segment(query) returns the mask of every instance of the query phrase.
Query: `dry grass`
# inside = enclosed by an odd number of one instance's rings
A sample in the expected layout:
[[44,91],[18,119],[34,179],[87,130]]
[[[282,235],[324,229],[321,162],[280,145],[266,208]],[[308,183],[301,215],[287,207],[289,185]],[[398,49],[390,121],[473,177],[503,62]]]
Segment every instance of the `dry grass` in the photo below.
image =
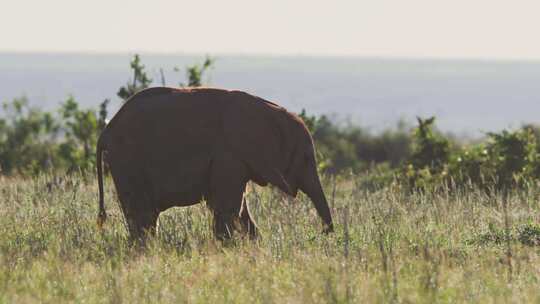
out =
[[111,181],[107,181],[106,205],[110,216],[102,235],[96,228],[97,193],[94,179],[73,177],[60,182],[44,176],[34,179],[0,178],[0,268],[0,303],[184,303],[300,303],[395,302],[412,303],[453,302],[539,302],[540,242],[538,191],[511,193],[506,204],[502,197],[490,197],[474,189],[458,192],[446,192],[409,195],[397,187],[368,193],[356,186],[361,177],[349,176],[343,181],[325,183],[337,228],[335,235],[327,237],[319,235],[321,225],[310,202],[303,195],[294,201],[270,189],[256,188],[248,194],[251,208],[261,229],[262,239],[255,243],[237,240],[235,245],[224,247],[212,239],[209,214],[204,205],[170,210],[161,216],[158,236],[150,241],[146,249],[130,246],[116,201]]

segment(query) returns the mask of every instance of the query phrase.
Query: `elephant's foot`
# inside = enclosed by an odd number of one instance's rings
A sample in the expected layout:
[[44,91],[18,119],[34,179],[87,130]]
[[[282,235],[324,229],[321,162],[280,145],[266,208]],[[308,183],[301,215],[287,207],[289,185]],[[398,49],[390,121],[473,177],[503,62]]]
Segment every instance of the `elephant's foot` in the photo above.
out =
[[235,236],[239,235],[240,237],[247,236],[252,240],[258,239],[258,229],[254,222],[249,217],[243,216],[238,216],[238,213],[217,214],[215,211],[214,216],[214,223],[213,228],[216,239],[223,241],[231,240]]
[[213,229],[216,239],[223,241],[230,240],[233,236],[235,230],[235,217],[234,213],[219,213],[214,211],[214,216]]
[[149,213],[135,217],[126,217],[127,222],[131,241],[144,245],[147,239],[155,236],[156,232],[157,221],[159,213],[153,212]]

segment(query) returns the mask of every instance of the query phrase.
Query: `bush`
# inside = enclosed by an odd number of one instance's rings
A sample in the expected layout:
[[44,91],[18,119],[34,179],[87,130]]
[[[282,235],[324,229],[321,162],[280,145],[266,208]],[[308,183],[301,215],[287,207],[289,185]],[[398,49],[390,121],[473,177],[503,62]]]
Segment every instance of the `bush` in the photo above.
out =
[[105,119],[107,115],[107,106],[110,100],[105,100],[100,106],[99,113],[92,109],[80,109],[78,104],[73,97],[69,97],[61,106],[60,110],[61,118],[61,123],[64,133],[65,138],[59,147],[59,156],[64,162],[64,167],[67,167],[69,171],[78,170],[76,169],[85,170],[95,167],[95,147],[100,133],[105,125]]
[[25,98],[18,98],[9,103],[4,103],[4,117],[0,119],[0,166],[2,174],[36,174],[41,171],[64,168],[71,170],[86,170],[93,166],[95,156],[94,149],[97,138],[102,127],[108,101],[102,102],[100,114],[91,109],[79,109],[79,105],[73,97],[69,97],[62,105],[58,115],[32,107]]
[[539,246],[540,244],[540,226],[537,224],[533,223],[529,223],[527,224],[522,226],[518,228],[517,234],[517,238],[522,244],[532,246]]
[[418,127],[414,129],[413,136],[412,152],[404,169],[403,177],[405,181],[411,188],[420,189],[425,189],[435,185],[439,185],[448,177],[448,164],[450,157],[450,144],[448,140],[434,130],[435,116],[428,119],[417,118],[418,123]]
[[4,117],[0,118],[0,169],[3,174],[10,174],[14,172],[29,173],[34,173],[52,166],[52,156],[56,147],[54,144],[59,131],[60,127],[51,113],[45,112],[30,106],[26,98],[17,98],[9,103],[4,103],[3,107],[4,111]]
[[504,190],[514,187],[525,187],[540,176],[540,161],[536,136],[528,126],[515,131],[504,130],[499,133],[488,133],[486,142],[467,147],[459,147],[452,149],[449,140],[433,131],[434,117],[427,120],[418,119],[419,124],[414,133],[413,153],[408,161],[404,171],[404,178],[413,189],[424,189],[439,186],[444,184],[459,187],[472,184],[484,189],[494,188],[500,190]]
[[514,132],[509,132],[505,130],[499,134],[491,133],[488,134],[491,140],[488,145],[488,149],[490,156],[491,165],[497,178],[497,183],[499,187],[509,187],[517,185],[522,185],[532,178],[538,178],[538,156],[536,139],[533,134],[529,129],[521,129]]
[[408,128],[405,123],[399,122],[396,129],[389,129],[379,134],[373,134],[367,130],[356,125],[349,123],[345,125],[339,125],[331,120],[325,114],[319,117],[308,115],[304,109],[299,115],[301,117],[313,136],[318,155],[319,167],[328,173],[335,174],[344,171],[364,171],[376,166],[387,163],[390,168],[396,168],[404,162],[408,157],[410,153],[410,139]]

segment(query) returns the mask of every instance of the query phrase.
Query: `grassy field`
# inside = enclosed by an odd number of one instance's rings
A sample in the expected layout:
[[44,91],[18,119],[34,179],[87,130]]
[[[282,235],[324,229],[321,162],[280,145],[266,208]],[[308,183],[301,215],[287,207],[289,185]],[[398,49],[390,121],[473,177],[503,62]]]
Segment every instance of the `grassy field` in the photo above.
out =
[[311,203],[304,195],[293,201],[273,189],[253,187],[247,195],[251,209],[261,229],[262,238],[256,243],[237,239],[234,245],[224,246],[213,240],[210,228],[211,218],[204,204],[170,210],[160,216],[158,235],[143,249],[129,244],[112,183],[106,179],[106,206],[110,215],[102,234],[96,227],[97,189],[94,178],[75,177],[64,180],[43,176],[34,179],[0,178],[0,303],[352,303],[515,302],[540,302],[540,226],[538,189],[513,193],[505,200],[500,196],[488,196],[474,189],[410,195],[398,187],[369,192],[359,187],[361,176],[344,176],[336,181],[327,178],[325,186],[336,224],[336,233],[330,236],[319,235],[321,224]]

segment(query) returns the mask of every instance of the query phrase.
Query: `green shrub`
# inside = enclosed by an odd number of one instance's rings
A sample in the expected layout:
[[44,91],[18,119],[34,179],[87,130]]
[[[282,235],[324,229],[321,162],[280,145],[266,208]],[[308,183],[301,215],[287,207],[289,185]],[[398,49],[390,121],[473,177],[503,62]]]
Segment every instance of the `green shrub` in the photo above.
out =
[[463,148],[450,158],[449,166],[450,176],[452,184],[462,185],[471,182],[478,185],[484,185],[486,175],[489,177],[495,174],[488,168],[490,161],[488,151],[484,144],[479,144]]
[[537,223],[529,222],[530,223],[523,224],[510,228],[506,232],[504,228],[496,227],[492,222],[488,226],[488,230],[482,233],[479,233],[465,243],[486,246],[491,244],[502,245],[508,241],[513,242],[518,242],[527,246],[540,246],[540,227]]
[[425,120],[418,117],[418,126],[414,131],[413,151],[409,162],[416,168],[428,168],[432,171],[437,173],[442,171],[446,164],[447,164],[450,157],[450,145],[448,140],[433,130],[433,126],[435,121],[435,116]]
[[[207,56],[202,64],[196,64],[186,67],[186,77],[188,81],[187,85],[183,83],[179,83],[180,87],[199,87],[203,85],[203,77],[206,72],[213,67],[216,60],[208,56]],[[177,72],[181,70],[177,66],[174,70]]]
[[418,127],[414,129],[413,136],[412,152],[404,171],[404,177],[411,188],[418,189],[425,189],[442,183],[448,178],[448,165],[450,158],[450,142],[440,134],[434,130],[435,117],[424,119],[418,117]]
[[538,156],[536,139],[533,133],[528,129],[521,129],[513,132],[503,131],[499,134],[489,133],[490,141],[488,145],[488,150],[490,154],[490,160],[494,169],[497,180],[498,187],[509,187],[517,185],[521,186],[532,178],[538,178]]
[[48,168],[52,165],[53,152],[55,149],[55,141],[61,128],[51,113],[45,112],[30,106],[26,98],[16,98],[12,102],[3,104],[4,115],[0,120],[0,169],[2,174],[10,174],[15,172],[26,173],[33,173]]
[[323,171],[334,174],[344,171],[365,171],[375,166],[387,163],[391,168],[395,168],[402,164],[410,155],[411,145],[411,141],[408,130],[408,126],[402,121],[399,122],[396,129],[388,129],[378,134],[374,134],[366,129],[350,123],[343,125],[333,122],[328,116],[324,115],[318,116],[308,115],[304,109],[299,114],[312,134],[319,157],[318,161],[323,164]]
[[471,239],[465,243],[485,246],[491,244],[501,245],[508,241],[513,241],[514,237],[511,231],[506,231],[503,229],[498,227],[491,222],[488,226],[488,230],[482,233],[477,234]]
[[413,151],[409,160],[408,160],[401,176],[409,185],[413,189],[420,189],[435,188],[442,185],[461,187],[472,184],[484,189],[506,190],[512,187],[525,187],[540,176],[540,161],[537,142],[535,135],[531,129],[526,127],[513,131],[504,130],[499,133],[487,133],[487,141],[470,146],[461,147],[434,131],[435,118],[433,117],[425,120],[418,118],[418,126],[413,133]]
[[518,228],[517,233],[517,238],[522,244],[532,246],[539,246],[540,244],[540,225],[539,225],[535,223],[529,223],[527,224],[522,226]]
[[139,54],[135,54],[134,57],[130,63],[130,66],[133,72],[133,79],[127,82],[125,86],[121,86],[116,95],[124,101],[139,91],[149,87],[152,83],[152,79],[148,77],[145,71],[145,66],[141,62]]

